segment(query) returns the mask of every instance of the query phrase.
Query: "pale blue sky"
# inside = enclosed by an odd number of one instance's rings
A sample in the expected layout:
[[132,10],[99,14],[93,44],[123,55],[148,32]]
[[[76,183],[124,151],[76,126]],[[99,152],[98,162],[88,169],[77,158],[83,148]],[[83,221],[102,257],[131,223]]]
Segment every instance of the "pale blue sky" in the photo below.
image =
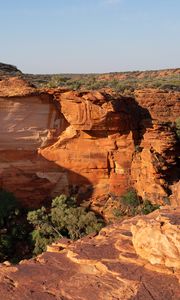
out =
[[30,73],[73,73],[106,72],[133,70],[158,69],[180,67],[180,0],[0,0],[0,62],[10,63],[19,67],[22,71]]

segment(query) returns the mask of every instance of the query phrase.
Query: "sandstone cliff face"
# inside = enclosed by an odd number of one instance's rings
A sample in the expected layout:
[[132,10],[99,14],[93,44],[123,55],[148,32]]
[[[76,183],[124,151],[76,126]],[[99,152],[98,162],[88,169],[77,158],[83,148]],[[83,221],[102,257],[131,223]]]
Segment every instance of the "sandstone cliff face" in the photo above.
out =
[[[178,118],[180,109],[180,96],[178,92],[165,92],[151,89],[135,92],[136,99],[140,106],[147,109],[149,113],[149,117],[142,116],[140,123],[140,133],[141,139],[139,146],[140,151],[136,151],[133,160],[131,169],[135,187],[143,198],[150,198],[152,202],[166,203],[171,183],[178,180],[179,169],[177,165],[177,158],[179,151],[179,146],[177,142],[177,138],[175,133],[170,125],[172,123]],[[176,200],[176,205],[180,200],[180,195],[176,195]]]
[[78,181],[73,182],[76,185],[78,197],[82,198],[84,193],[91,188],[91,197],[95,199],[108,194],[109,192],[122,193],[131,185],[130,170],[132,155],[134,151],[134,136],[137,130],[138,123],[132,113],[133,110],[139,114],[137,104],[129,99],[113,99],[110,95],[102,94],[96,92],[92,93],[85,93],[68,92],[56,94],[56,99],[60,104],[62,113],[70,125],[63,133],[55,144],[39,151],[43,157],[49,160],[53,160],[56,164],[67,168],[87,178],[91,185],[79,187]]
[[[90,236],[73,243],[67,240],[62,240],[49,247],[47,252],[34,259],[27,261],[22,261],[19,265],[15,266],[3,264],[0,267],[0,298],[4,300],[33,300],[37,300],[41,299],[46,300],[56,299],[73,300],[116,300],[136,300],[140,299],[147,300],[179,300],[180,296],[179,241],[179,227],[180,209],[175,210],[163,209],[147,216],[133,218],[110,226],[103,229],[97,237]],[[142,245],[146,245],[144,252],[140,251]],[[155,233],[152,237],[148,234],[155,229]],[[138,252],[141,256],[138,256],[133,246],[133,242]],[[140,222],[145,225],[141,228],[139,226]],[[164,225],[159,223],[164,219]],[[148,261],[149,261],[153,262],[152,266]],[[162,235],[161,239],[157,238]],[[148,247],[151,244],[152,248]]]
[[[23,200],[26,205],[35,206],[39,205],[38,202],[43,200],[47,197],[47,193],[51,193],[60,175],[59,169],[55,166],[38,155],[37,149],[54,142],[55,138],[64,128],[66,121],[59,123],[59,118],[60,112],[49,95],[36,93],[34,89],[20,79],[10,79],[0,82],[0,126],[1,130],[0,141],[0,172],[1,176],[0,183],[1,187],[14,193],[18,198]],[[46,170],[46,176],[44,172]]]
[[149,112],[153,120],[157,120],[160,122],[172,122],[176,120],[179,117],[180,113],[180,94],[179,92],[169,91],[164,91],[156,89],[145,89],[143,90],[136,90],[135,93],[135,97],[140,106],[146,108]]
[[1,127],[0,144],[0,171],[1,177],[0,186],[15,193],[18,198],[26,205],[38,207],[42,202],[62,193],[74,193],[80,201],[90,199],[94,208],[101,211],[109,194],[121,195],[127,188],[134,186],[142,197],[153,201],[163,203],[169,192],[169,187],[173,180],[169,174],[176,166],[176,137],[174,132],[167,122],[173,121],[177,118],[179,109],[179,93],[175,92],[167,93],[154,90],[138,91],[135,99],[129,97],[117,96],[103,92],[76,92],[59,89],[54,90],[38,91],[20,79],[12,79],[0,82],[0,123]]
[[96,92],[90,93],[64,92],[62,93],[57,91],[54,96],[61,106],[61,111],[70,124],[57,143],[50,147],[42,150],[41,154],[48,159],[53,156],[52,153],[57,153],[53,159],[60,165],[62,164],[68,168],[84,176],[92,183],[93,189],[92,193],[93,203],[101,206],[101,200],[105,195],[110,194],[121,195],[129,186],[134,186],[142,197],[162,204],[166,203],[169,192],[169,185],[174,179],[170,176],[179,170],[171,171],[176,168],[177,144],[177,139],[174,130],[170,127],[169,122],[174,122],[177,118],[180,110],[179,93],[175,92],[164,92],[151,89],[144,91],[137,91],[135,99],[127,97],[116,97],[113,95]]

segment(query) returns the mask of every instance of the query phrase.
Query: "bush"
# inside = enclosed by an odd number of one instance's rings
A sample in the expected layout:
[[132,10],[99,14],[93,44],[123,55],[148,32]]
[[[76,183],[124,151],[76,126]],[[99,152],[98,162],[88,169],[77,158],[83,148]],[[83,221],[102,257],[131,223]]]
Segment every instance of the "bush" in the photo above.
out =
[[120,199],[121,199],[121,203],[125,206],[130,207],[134,207],[134,208],[138,206],[140,204],[139,197],[138,198],[136,191],[134,189],[130,189],[123,195],[122,195]]
[[113,214],[115,218],[118,218],[126,216],[134,216],[140,214],[148,214],[159,208],[160,206],[156,204],[152,204],[149,200],[144,200],[140,197],[139,197],[136,192],[133,188],[126,191],[125,194],[120,197],[117,197],[116,202],[116,207],[113,211]]
[[52,79],[45,85],[50,88],[55,88],[61,86],[65,86],[66,84],[70,79],[69,77],[63,77],[59,75],[54,75],[50,78]]
[[78,207],[74,198],[63,195],[55,198],[52,202],[51,208],[49,211],[43,207],[40,209],[28,213],[28,221],[34,226],[34,230],[32,233],[32,238],[34,242],[34,254],[38,254],[46,250],[46,246],[56,240],[62,237],[66,237],[75,240],[93,232],[98,232],[103,226],[103,220],[95,215],[95,213],[86,209],[82,207]]
[[142,214],[146,214],[145,215],[150,213],[154,211],[155,210],[160,208],[160,206],[156,204],[152,204],[149,200],[144,200],[141,210]]

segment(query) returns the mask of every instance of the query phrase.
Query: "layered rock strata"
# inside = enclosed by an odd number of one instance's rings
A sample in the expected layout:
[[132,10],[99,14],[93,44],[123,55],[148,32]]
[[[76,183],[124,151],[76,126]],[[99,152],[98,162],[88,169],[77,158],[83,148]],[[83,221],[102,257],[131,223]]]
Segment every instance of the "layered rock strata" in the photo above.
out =
[[[62,193],[70,193],[76,195],[79,201],[90,199],[95,208],[100,211],[107,199],[113,195],[118,196],[122,194],[130,187],[134,186],[141,197],[163,204],[170,192],[170,187],[175,179],[171,178],[171,171],[177,167],[176,155],[177,139],[173,127],[169,125],[177,119],[179,108],[179,93],[175,92],[168,93],[156,90],[138,91],[135,99],[131,97],[125,97],[103,92],[77,92],[57,89],[38,91],[20,79],[13,78],[0,82],[0,124],[1,128],[0,143],[0,187],[13,192],[26,205],[38,207],[42,202]],[[176,196],[176,204],[180,203]]]
[[[0,187],[12,192],[26,205],[33,206],[37,206],[52,193],[58,180],[64,176],[56,165],[44,159],[38,153],[38,149],[53,143],[61,132],[66,126],[66,121],[62,116],[60,124],[60,111],[50,96],[46,93],[37,93],[36,90],[20,79],[13,78],[0,82],[0,170]],[[61,184],[65,187],[64,183]]]
[[[18,265],[15,266],[5,263],[0,266],[0,298],[4,300],[44,299],[45,300],[57,299],[72,300],[91,300],[95,299],[102,300],[133,300],[137,299],[156,300],[176,300],[180,299],[180,271],[178,263],[179,259],[179,253],[173,250],[179,246],[179,227],[180,209],[175,210],[163,209],[148,216],[140,217],[136,217],[110,226],[103,229],[97,237],[90,236],[76,242],[72,243],[67,240],[62,240],[48,248],[48,252],[41,255],[34,259],[27,261],[23,261]],[[132,237],[136,248],[139,249],[140,243],[149,245],[149,235],[139,232],[139,226],[140,222],[145,222],[149,234],[149,228],[153,228],[155,222],[162,218],[166,218],[166,228],[163,229],[164,239],[156,240],[157,235],[161,234],[160,227],[156,226],[156,234],[150,237],[154,243],[150,261],[154,257],[153,263],[162,262],[157,260],[156,249],[161,257],[166,257],[172,259],[176,258],[177,264],[170,264],[172,267],[167,267],[167,261],[163,259],[163,264],[156,264],[152,265],[148,262],[151,249],[142,258],[138,256],[133,246]],[[137,232],[133,229],[133,238],[131,231],[132,224],[138,231],[138,247],[136,246]],[[170,229],[173,225],[173,231]]]

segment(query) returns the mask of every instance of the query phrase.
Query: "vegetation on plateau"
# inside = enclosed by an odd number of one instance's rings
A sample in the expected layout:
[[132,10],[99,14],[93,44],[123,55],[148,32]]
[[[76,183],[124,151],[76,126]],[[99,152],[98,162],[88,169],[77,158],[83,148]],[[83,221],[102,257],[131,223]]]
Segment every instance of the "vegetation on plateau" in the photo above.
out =
[[130,94],[136,89],[151,88],[158,88],[164,90],[171,90],[180,91],[180,74],[176,73],[170,73],[167,75],[162,77],[158,76],[158,72],[155,77],[150,71],[148,72],[143,72],[142,76],[139,75],[139,72],[110,73],[108,74],[74,74],[44,75],[33,75],[29,78],[36,86],[41,87],[45,87],[52,88],[59,87],[66,88],[74,90],[98,90],[106,88],[109,88],[119,93]]

